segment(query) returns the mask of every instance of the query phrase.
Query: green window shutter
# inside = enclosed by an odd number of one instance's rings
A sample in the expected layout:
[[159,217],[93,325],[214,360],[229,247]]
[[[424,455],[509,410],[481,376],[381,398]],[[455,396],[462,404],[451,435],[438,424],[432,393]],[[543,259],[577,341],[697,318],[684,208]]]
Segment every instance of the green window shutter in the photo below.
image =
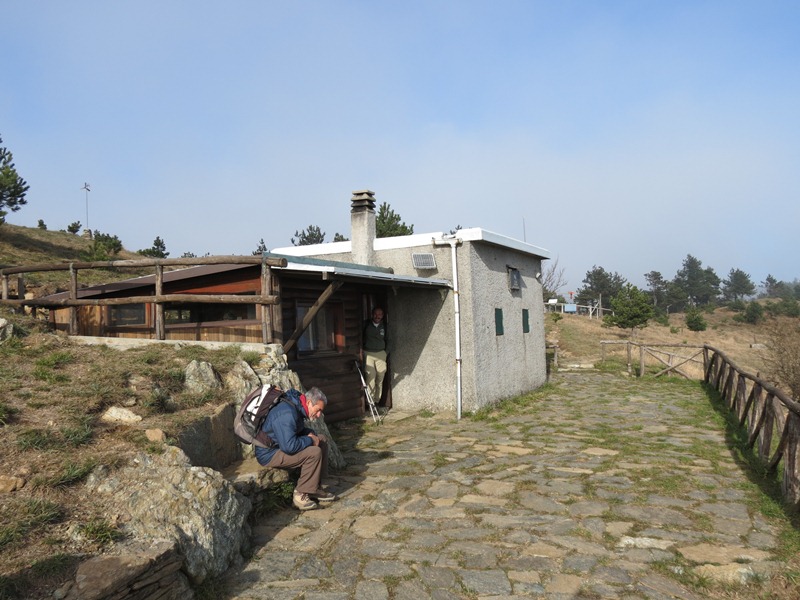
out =
[[504,334],[503,323],[503,315],[502,308],[495,308],[495,323],[496,335],[500,336]]
[[529,318],[529,313],[528,309],[522,309],[522,325],[523,333],[530,333]]

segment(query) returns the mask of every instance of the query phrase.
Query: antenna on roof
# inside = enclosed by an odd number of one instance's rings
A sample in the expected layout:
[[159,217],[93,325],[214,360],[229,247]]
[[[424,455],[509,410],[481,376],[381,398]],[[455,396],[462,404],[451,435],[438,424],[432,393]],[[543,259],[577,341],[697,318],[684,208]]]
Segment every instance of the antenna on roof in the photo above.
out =
[[89,184],[85,182],[83,187],[81,189],[85,190],[86,194],[85,193],[86,199],[86,230],[90,230],[89,225],[89,211],[88,194],[91,190]]

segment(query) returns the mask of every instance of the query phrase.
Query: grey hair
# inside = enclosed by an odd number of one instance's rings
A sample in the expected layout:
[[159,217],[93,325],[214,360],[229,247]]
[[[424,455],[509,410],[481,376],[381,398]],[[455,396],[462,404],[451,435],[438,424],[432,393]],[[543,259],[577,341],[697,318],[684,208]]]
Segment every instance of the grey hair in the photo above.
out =
[[327,405],[328,401],[326,395],[317,387],[311,387],[305,394],[306,399],[311,405],[315,406],[318,402],[322,402],[323,404]]

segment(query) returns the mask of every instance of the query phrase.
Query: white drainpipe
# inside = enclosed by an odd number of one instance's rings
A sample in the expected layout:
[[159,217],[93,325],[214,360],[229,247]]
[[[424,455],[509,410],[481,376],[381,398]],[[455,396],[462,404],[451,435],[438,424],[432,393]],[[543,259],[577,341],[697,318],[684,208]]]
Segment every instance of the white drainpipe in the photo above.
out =
[[441,239],[433,239],[434,245],[450,245],[451,249],[451,258],[453,274],[453,289],[455,320],[455,340],[457,403],[457,419],[460,420],[462,412],[462,369],[461,346],[460,323],[460,300],[458,280],[457,253],[456,248],[463,240],[454,236],[446,236]]

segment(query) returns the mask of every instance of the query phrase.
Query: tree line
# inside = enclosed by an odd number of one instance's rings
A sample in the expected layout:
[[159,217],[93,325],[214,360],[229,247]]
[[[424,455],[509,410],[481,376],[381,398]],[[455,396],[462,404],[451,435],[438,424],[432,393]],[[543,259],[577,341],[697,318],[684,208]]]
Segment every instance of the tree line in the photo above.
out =
[[[607,324],[627,329],[643,327],[653,318],[667,322],[668,313],[684,312],[688,328],[697,331],[707,328],[702,312],[712,310],[717,306],[726,306],[739,313],[734,319],[756,324],[767,315],[800,317],[800,281],[786,282],[769,275],[761,283],[761,293],[749,274],[738,268],[731,268],[726,278],[720,278],[711,267],[704,267],[701,260],[689,253],[672,279],[666,279],[659,270],[644,274],[649,289],[642,290],[630,283],[620,274],[595,265],[586,274],[574,297],[574,302],[580,305],[613,309],[613,314],[603,318]],[[558,289],[547,285],[563,286],[562,271],[557,271],[557,260],[543,279],[546,297],[557,297],[564,301],[563,297],[558,295]],[[755,297],[771,299],[778,302],[757,302]]]

